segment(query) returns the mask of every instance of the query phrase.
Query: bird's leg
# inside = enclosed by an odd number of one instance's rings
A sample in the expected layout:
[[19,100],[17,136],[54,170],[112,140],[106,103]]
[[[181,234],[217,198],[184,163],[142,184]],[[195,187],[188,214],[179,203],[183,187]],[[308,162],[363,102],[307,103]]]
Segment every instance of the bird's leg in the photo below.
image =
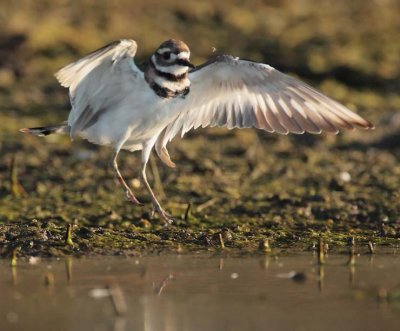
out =
[[120,183],[125,190],[127,197],[131,203],[138,205],[142,205],[141,204],[132,192],[128,185],[127,185],[120,172],[118,166],[117,161],[118,151],[116,151],[113,157],[112,161],[112,165],[115,172]]
[[153,205],[153,210],[157,211],[159,215],[167,224],[171,224],[173,220],[172,219],[170,215],[162,208],[154,193],[153,192],[151,187],[148,182],[146,173],[146,169],[147,161],[143,161],[142,163],[141,176],[143,182],[149,193],[150,194]]

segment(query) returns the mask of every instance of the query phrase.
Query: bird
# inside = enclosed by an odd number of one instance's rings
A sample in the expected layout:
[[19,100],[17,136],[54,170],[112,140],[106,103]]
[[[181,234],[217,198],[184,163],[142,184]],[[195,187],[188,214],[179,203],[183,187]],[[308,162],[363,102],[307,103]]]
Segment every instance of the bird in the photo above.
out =
[[80,137],[94,144],[111,146],[114,150],[111,165],[130,202],[136,205],[141,205],[119,171],[117,160],[120,150],[141,151],[141,164],[140,177],[151,198],[153,208],[166,223],[172,223],[172,217],[161,205],[147,180],[146,167],[153,148],[161,160],[167,167],[175,167],[167,149],[167,144],[176,136],[201,127],[254,128],[281,134],[295,133],[295,134],[328,132],[337,134],[340,129],[374,129],[373,124],[324,94],[298,79],[283,73],[269,65],[239,58],[231,55],[216,55],[197,67],[190,62],[190,50],[187,44],[181,40],[171,39],[162,43],[140,68],[134,61],[138,45],[133,39],[122,39],[113,42],[62,68],[55,75],[60,84],[69,90],[71,108],[67,120],[62,124],[31,128],[22,128],[21,132],[42,136],[53,134],[67,134],[73,139]]

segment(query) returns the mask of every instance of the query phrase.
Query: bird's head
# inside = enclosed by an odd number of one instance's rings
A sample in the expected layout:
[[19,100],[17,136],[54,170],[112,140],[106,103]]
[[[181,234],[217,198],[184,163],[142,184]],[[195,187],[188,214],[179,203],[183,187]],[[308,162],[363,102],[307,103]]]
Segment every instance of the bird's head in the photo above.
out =
[[188,46],[184,42],[174,39],[170,39],[161,44],[150,58],[149,63],[145,71],[145,79],[156,94],[162,97],[175,97],[189,93],[190,82],[188,76],[189,68],[194,68],[194,65],[190,61],[190,51]]
[[186,72],[191,68],[194,68],[194,66],[190,61],[190,52],[189,48],[183,41],[171,39],[162,43],[157,49],[154,54],[152,58],[153,63],[157,69],[161,71],[179,75]]

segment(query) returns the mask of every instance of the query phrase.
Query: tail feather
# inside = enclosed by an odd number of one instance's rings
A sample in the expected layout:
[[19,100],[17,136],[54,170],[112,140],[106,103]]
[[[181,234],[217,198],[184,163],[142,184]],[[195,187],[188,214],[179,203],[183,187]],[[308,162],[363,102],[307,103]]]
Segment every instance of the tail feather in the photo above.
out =
[[20,132],[32,134],[39,136],[45,136],[56,133],[59,134],[69,134],[70,130],[70,127],[66,124],[62,124],[58,125],[55,125],[43,127],[27,128],[23,128],[19,130]]

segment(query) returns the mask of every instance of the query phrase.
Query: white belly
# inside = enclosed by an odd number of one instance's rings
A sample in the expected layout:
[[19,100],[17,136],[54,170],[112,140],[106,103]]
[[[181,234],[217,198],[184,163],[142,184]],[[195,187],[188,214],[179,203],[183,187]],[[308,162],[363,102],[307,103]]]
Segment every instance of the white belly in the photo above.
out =
[[117,104],[110,109],[105,110],[94,124],[81,132],[82,138],[86,139],[93,143],[103,145],[117,146],[122,141],[126,141],[121,148],[129,150],[140,150],[145,142],[159,135],[162,130],[176,117],[176,111],[174,106],[182,100],[161,98],[145,85],[142,91],[136,91]]

